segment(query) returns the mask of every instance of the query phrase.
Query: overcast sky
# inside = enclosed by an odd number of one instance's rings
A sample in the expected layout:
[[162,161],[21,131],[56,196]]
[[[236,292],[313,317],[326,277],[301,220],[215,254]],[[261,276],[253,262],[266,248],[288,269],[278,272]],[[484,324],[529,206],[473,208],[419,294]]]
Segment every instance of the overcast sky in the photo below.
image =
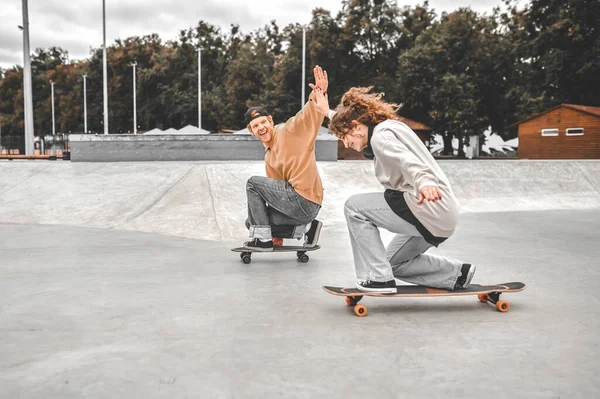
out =
[[[341,0],[257,0],[253,1],[235,0],[106,0],[107,28],[107,45],[111,44],[115,39],[157,33],[165,40],[175,38],[180,30],[194,27],[200,19],[227,30],[231,24],[239,24],[243,32],[249,32],[274,20],[282,27],[290,23],[307,23],[310,19],[310,10],[319,7],[327,9],[335,16],[341,7]],[[60,47],[68,51],[71,59],[88,58],[91,48],[100,48],[102,43],[102,0],[28,0],[31,52],[36,48]],[[23,65],[22,34],[17,25],[23,25],[21,0],[0,0],[0,67],[8,68],[16,64]],[[439,16],[442,12],[469,6],[477,12],[491,12],[493,7],[502,5],[501,0],[430,0],[429,4]],[[398,0],[399,6],[422,4],[422,0]]]

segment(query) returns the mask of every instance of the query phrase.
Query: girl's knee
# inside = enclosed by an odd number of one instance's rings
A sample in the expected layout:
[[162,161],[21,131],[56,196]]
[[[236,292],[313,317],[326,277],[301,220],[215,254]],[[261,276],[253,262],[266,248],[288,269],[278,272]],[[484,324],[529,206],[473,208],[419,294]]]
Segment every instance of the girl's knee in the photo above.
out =
[[344,213],[347,215],[358,212],[357,211],[357,207],[359,198],[360,195],[356,194],[351,196],[345,201],[344,208]]

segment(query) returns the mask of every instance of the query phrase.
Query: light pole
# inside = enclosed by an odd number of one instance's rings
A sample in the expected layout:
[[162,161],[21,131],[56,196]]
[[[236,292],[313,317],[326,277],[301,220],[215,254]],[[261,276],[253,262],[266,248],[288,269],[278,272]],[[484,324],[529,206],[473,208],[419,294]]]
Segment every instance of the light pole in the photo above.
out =
[[133,68],[133,117],[134,131],[133,129],[134,134],[137,134],[137,127],[136,106],[136,70],[137,62],[135,61],[130,64]]
[[109,130],[108,121],[108,106],[107,83],[107,61],[106,38],[106,28],[105,5],[105,0],[102,0],[102,14],[103,28],[103,95],[104,121],[103,119],[104,127],[104,134],[108,134],[108,128]]
[[306,69],[306,26],[303,26],[303,34],[302,61],[302,91],[301,108],[304,106],[305,102],[305,91]]
[[197,49],[198,55],[198,128],[201,129],[201,52],[204,48],[200,47]]
[[55,116],[54,97],[54,83],[51,79],[50,81],[51,87],[51,94],[52,114],[52,134],[54,137],[55,133]]
[[24,127],[25,149],[26,155],[33,155],[34,149],[34,145],[33,140],[34,136],[33,113],[32,77],[31,68],[29,42],[28,4],[27,0],[22,0],[22,4],[23,24],[22,28],[23,32],[23,45],[24,67],[23,74],[24,96]]
[[83,73],[83,80],[84,108],[84,133],[88,133],[87,126],[87,101],[86,96],[87,98],[87,92],[86,81],[87,75]]

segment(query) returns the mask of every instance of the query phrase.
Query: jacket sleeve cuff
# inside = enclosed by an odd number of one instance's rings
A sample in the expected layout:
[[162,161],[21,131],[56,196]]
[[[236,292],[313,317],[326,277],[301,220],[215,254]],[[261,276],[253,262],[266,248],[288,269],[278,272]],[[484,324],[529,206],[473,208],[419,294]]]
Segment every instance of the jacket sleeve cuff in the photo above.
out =
[[439,185],[433,180],[427,179],[422,180],[418,185],[417,183],[417,189],[420,194],[421,189],[422,189],[425,187],[431,186],[432,187],[439,187]]

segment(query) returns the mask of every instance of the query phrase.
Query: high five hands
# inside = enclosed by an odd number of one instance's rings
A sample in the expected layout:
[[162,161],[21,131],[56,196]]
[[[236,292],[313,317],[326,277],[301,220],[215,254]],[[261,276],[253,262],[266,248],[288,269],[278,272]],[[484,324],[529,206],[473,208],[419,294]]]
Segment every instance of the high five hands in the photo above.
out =
[[327,72],[323,71],[321,67],[317,65],[314,69],[315,84],[309,83],[309,85],[313,91],[313,97],[311,100],[315,102],[318,112],[324,115],[327,115],[329,111],[329,106],[327,93],[328,83],[328,79]]
[[317,88],[321,89],[322,93],[327,96],[328,82],[328,76],[326,71],[323,71],[321,67],[317,65],[318,66],[315,66],[313,70],[315,79],[315,84],[310,84],[309,82],[309,86],[314,90]]

